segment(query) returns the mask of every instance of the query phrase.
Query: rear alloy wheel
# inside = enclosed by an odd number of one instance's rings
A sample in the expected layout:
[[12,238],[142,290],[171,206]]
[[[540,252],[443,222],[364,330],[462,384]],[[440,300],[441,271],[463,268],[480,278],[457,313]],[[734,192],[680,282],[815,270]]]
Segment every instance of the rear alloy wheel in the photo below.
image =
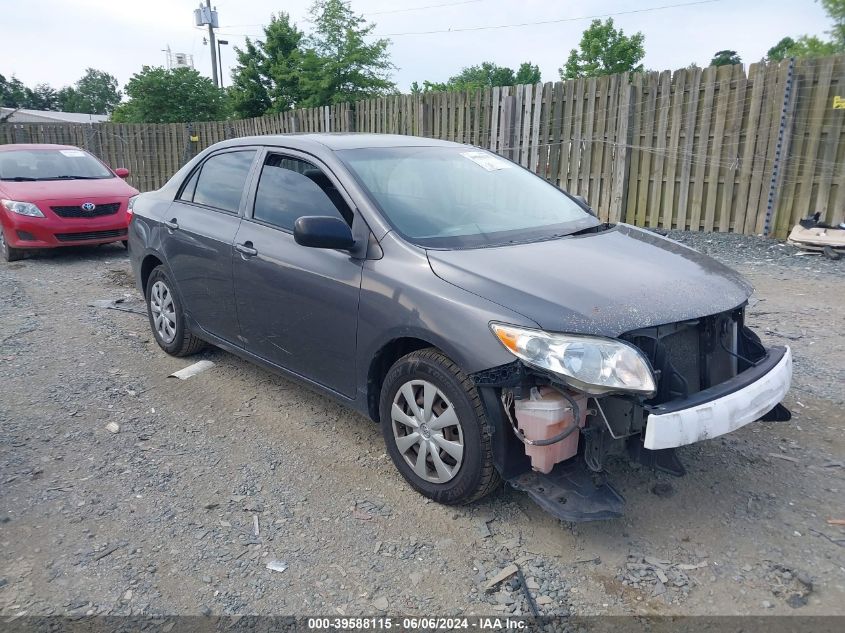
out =
[[490,493],[499,485],[500,479],[493,465],[491,431],[477,391],[467,376],[449,359],[438,350],[430,348],[411,353],[396,362],[385,377],[380,398],[380,421],[388,452],[403,477],[420,493],[440,503],[451,504],[470,503]]
[[13,248],[9,245],[6,239],[4,229],[0,228],[0,258],[7,262],[13,262],[24,258],[24,252],[20,249]]
[[205,344],[202,340],[191,334],[186,325],[179,301],[173,290],[173,285],[163,266],[159,266],[152,271],[147,283],[146,294],[146,301],[150,325],[157,343],[167,353],[176,356],[187,356],[195,353],[201,349]]

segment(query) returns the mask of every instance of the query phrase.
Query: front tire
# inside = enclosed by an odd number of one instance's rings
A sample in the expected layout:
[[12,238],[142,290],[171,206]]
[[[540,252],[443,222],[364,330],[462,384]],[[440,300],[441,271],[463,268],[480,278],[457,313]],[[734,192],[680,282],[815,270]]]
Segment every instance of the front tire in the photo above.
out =
[[476,389],[468,377],[448,358],[436,349],[430,348],[409,354],[398,360],[389,371],[383,383],[380,401],[380,423],[388,452],[399,471],[415,490],[437,502],[450,505],[471,503],[493,492],[501,482],[493,464],[491,428]]
[[11,247],[6,239],[4,229],[0,226],[0,257],[3,261],[12,262],[20,260],[24,258],[24,254],[23,250]]
[[185,323],[184,312],[179,299],[173,290],[174,286],[163,266],[158,266],[151,273],[147,283],[146,292],[146,301],[149,320],[152,331],[158,345],[168,354],[179,357],[191,355],[197,352],[204,347],[205,343],[190,332]]

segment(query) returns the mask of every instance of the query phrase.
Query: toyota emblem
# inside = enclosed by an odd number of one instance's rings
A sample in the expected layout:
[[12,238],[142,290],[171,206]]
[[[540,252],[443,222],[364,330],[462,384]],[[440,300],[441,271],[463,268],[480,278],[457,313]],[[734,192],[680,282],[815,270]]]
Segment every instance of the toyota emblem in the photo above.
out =
[[86,202],[81,205],[81,209],[87,212],[92,212],[96,209],[96,205],[92,202]]

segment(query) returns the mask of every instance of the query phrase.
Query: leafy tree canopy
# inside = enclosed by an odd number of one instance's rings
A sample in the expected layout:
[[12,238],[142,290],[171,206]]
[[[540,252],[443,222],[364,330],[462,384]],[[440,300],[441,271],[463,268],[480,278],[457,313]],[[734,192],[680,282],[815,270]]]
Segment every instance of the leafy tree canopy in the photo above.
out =
[[446,82],[436,82],[424,81],[422,87],[418,82],[414,82],[411,87],[412,93],[458,90],[468,90],[496,86],[509,86],[519,84],[534,84],[541,81],[541,74],[538,66],[527,62],[522,63],[517,71],[505,66],[499,66],[492,62],[485,62],[478,65],[466,67],[459,73],[453,76]]
[[0,74],[0,106],[9,107],[42,110],[76,112],[94,114],[106,114],[112,111],[120,101],[121,94],[117,89],[118,84],[116,78],[104,71],[88,68],[83,76],[73,86],[65,87],[57,91],[46,83],[37,84],[31,89],[14,77],[7,79]]
[[133,75],[125,87],[129,100],[117,107],[112,115],[112,120],[117,122],[138,123],[162,123],[221,120],[226,118],[229,113],[227,101],[223,92],[216,87],[210,78],[203,76],[192,68],[181,67],[168,70],[161,67],[144,66],[140,72]]
[[117,79],[109,73],[91,68],[87,68],[84,75],[71,87],[65,87],[56,93],[59,109],[70,112],[77,112],[91,114],[107,114],[113,111],[120,102],[121,98]]
[[822,5],[833,22],[833,26],[829,33],[832,38],[832,42],[836,47],[837,52],[842,52],[845,48],[845,0],[821,0]]
[[365,39],[375,29],[375,24],[368,24],[362,16],[354,13],[347,2],[340,0],[316,0],[310,9],[310,19],[315,27],[307,40],[307,48],[304,54],[300,83],[304,96],[300,106],[310,107],[357,100],[396,92],[396,86],[389,78],[394,67],[388,53],[389,39],[378,39],[368,43]]
[[720,66],[737,64],[741,64],[742,60],[736,51],[730,50],[722,50],[716,52],[710,63],[710,66]]
[[25,86],[20,80],[13,76],[8,79],[0,73],[0,107],[36,109],[34,105],[35,96],[33,91]]
[[234,111],[239,116],[244,117],[288,110],[297,107],[310,107],[355,100],[395,92],[395,84],[389,79],[393,67],[387,51],[389,40],[366,41],[374,27],[352,11],[348,2],[341,0],[317,0],[310,9],[311,34],[307,36],[292,23],[288,14],[282,13],[271,17],[271,23],[264,28],[264,37],[259,40],[247,40],[244,49],[237,49],[238,63],[232,74],[232,85],[229,90]]
[[616,30],[612,17],[603,22],[597,19],[584,31],[578,49],[572,49],[565,65],[559,69],[560,78],[565,80],[582,77],[593,77],[628,72],[641,72],[643,68],[641,61],[645,55],[643,34],[639,32],[627,37],[621,29]]
[[264,27],[264,40],[252,40],[247,37],[244,49],[235,47],[238,65],[232,70],[232,84],[228,90],[236,116],[243,118],[260,116],[268,112],[279,112],[294,108],[302,99],[299,81],[302,70],[302,54],[301,45],[305,35],[291,21],[287,12],[271,16],[270,24]]
[[790,37],[784,37],[768,51],[767,58],[772,61],[780,61],[789,57],[817,57],[837,54],[845,52],[845,0],[821,0],[821,4],[833,23],[832,28],[827,32],[831,36],[831,40],[825,40],[817,36],[804,35],[794,39]]

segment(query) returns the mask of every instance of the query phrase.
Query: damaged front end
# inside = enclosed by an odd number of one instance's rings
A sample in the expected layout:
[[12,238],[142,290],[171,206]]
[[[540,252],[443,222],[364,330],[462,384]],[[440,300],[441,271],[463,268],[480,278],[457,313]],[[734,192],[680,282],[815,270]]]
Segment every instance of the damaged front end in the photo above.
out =
[[[780,402],[788,389],[791,376],[791,354],[789,348],[764,348],[757,336],[744,325],[744,309],[740,307],[719,314],[626,332],[613,342],[622,350],[633,347],[640,362],[647,362],[651,381],[636,377],[636,363],[623,359],[614,370],[601,369],[602,384],[586,383],[562,366],[536,362],[496,331],[500,339],[520,360],[472,375],[494,429],[494,458],[497,469],[511,485],[528,493],[541,507],[564,521],[589,521],[620,517],[625,502],[606,477],[605,466],[610,456],[624,456],[680,477],[685,471],[674,451],[676,447],[724,434],[758,419],[787,420],[790,415]],[[620,388],[607,374],[617,370],[630,383]]]

